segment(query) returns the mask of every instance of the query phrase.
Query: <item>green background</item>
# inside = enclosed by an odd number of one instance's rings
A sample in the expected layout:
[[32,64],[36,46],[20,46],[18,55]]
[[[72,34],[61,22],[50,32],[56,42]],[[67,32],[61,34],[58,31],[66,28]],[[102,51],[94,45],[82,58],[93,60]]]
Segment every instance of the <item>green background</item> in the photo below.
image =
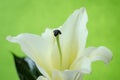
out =
[[90,46],[98,46],[102,45],[107,47],[111,49],[113,53],[113,60],[108,65],[104,65],[104,63],[100,61],[94,62],[92,65],[92,72],[90,75],[86,75],[83,80],[119,80],[120,76],[120,51],[119,47],[120,43],[120,25],[119,27],[120,19],[120,1],[118,0],[0,0],[0,80],[18,80],[18,77],[16,72],[13,58],[9,51],[11,51],[15,52],[18,56],[24,56],[24,55],[20,48],[17,44],[14,44],[9,42],[5,39],[7,35],[16,35],[22,33],[28,32],[31,33],[40,34],[44,31],[46,27],[52,28],[53,27],[57,27],[63,24],[64,22],[67,18],[74,10],[79,8],[83,6],[86,7],[88,13],[89,19],[89,21],[87,25],[89,32],[87,43],[87,47]]

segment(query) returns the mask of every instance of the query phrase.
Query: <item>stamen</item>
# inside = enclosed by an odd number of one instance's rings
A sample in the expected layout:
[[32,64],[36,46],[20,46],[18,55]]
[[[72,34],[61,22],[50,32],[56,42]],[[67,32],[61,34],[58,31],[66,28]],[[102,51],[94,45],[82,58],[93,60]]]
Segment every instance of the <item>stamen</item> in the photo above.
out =
[[61,31],[59,30],[54,30],[53,32],[55,37],[56,37],[57,44],[59,52],[60,58],[60,66],[62,69],[62,53],[60,44],[59,37],[60,33],[61,35]]

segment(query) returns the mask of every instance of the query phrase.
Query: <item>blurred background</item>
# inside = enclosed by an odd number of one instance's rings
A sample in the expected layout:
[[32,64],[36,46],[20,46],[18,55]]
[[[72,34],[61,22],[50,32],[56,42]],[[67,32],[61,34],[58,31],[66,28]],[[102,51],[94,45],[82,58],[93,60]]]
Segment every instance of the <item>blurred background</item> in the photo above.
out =
[[111,49],[113,53],[113,60],[108,65],[104,65],[104,63],[100,61],[94,62],[92,65],[92,73],[89,75],[85,75],[84,80],[118,80],[120,76],[120,69],[119,71],[120,63],[120,35],[120,25],[119,27],[120,21],[120,1],[118,0],[0,0],[0,80],[11,80],[9,79],[15,80],[19,80],[15,68],[15,66],[13,58],[9,51],[11,51],[15,52],[17,56],[25,56],[18,44],[14,44],[9,42],[6,40],[6,36],[11,35],[15,36],[21,33],[29,33],[40,34],[44,31],[46,27],[51,28],[58,27],[64,23],[64,22],[67,18],[74,10],[84,6],[87,10],[89,19],[87,26],[87,27],[89,31],[87,43],[86,47],[91,46],[97,46],[95,47],[102,45],[107,47]]

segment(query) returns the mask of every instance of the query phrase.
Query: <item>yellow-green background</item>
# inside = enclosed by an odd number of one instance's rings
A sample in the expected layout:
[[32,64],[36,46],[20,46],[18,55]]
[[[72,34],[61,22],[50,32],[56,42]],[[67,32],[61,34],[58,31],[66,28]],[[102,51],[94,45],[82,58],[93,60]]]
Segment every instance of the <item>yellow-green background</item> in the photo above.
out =
[[104,65],[104,63],[99,61],[92,64],[92,72],[90,75],[86,75],[84,79],[85,80],[119,80],[120,76],[120,51],[119,47],[120,43],[120,24],[119,26],[120,20],[120,1],[118,0],[0,0],[0,80],[18,80],[18,77],[15,69],[13,57],[11,56],[10,51],[14,51],[17,55],[22,56],[24,56],[20,48],[17,44],[10,43],[5,39],[7,35],[15,35],[26,32],[38,34],[40,34],[44,31],[46,27],[57,27],[63,24],[64,22],[67,18],[74,10],[79,8],[83,6],[86,7],[88,13],[89,19],[89,21],[87,25],[89,32],[87,43],[87,47],[90,46],[98,46],[103,45],[111,49],[113,53],[113,60],[108,65]]

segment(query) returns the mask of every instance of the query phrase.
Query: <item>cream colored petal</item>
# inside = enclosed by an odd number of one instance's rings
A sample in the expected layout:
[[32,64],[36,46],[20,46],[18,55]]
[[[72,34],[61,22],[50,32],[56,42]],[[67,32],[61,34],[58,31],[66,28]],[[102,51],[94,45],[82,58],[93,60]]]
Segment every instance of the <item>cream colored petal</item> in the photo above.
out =
[[106,64],[110,62],[112,58],[112,52],[107,48],[103,46],[96,48],[94,47],[90,47],[85,49],[85,55],[93,62],[97,60],[101,60],[105,62]]
[[53,74],[52,78],[54,78],[51,80],[82,80],[83,74],[82,74],[78,71],[74,71],[66,70],[64,71],[54,71]]
[[34,60],[36,64],[45,70],[46,70],[47,73],[50,74],[52,73],[52,70],[53,68],[51,64],[52,64],[51,59],[51,55],[53,50],[52,49],[52,48],[54,45],[53,31],[49,29],[46,29],[45,34],[44,32],[41,36],[32,34],[24,33],[26,34],[21,34],[15,37],[9,36],[8,35],[7,40],[11,42],[18,43],[21,47],[24,53]]
[[91,61],[89,60],[90,59],[84,56],[82,57],[81,57],[77,60],[70,66],[70,70],[78,70],[82,73],[90,73],[91,71]]
[[60,28],[60,29],[62,33],[62,35],[60,37],[61,42],[60,42],[62,47],[63,59],[63,66],[64,68],[68,68],[75,58],[76,58],[77,54],[77,53],[81,53],[83,50],[85,46],[86,42],[86,40],[88,32],[86,28],[86,24],[88,20],[87,13],[85,8],[81,8],[77,10],[73,12],[73,13],[67,20]]
[[91,71],[91,63],[97,60],[101,60],[105,62],[105,63],[109,63],[111,61],[112,57],[112,52],[107,48],[102,46],[97,48],[93,47],[90,47],[85,49],[84,54],[73,63],[70,68],[72,70],[79,70],[84,73],[90,73]]
[[40,76],[36,79],[39,80],[50,80],[48,79],[43,76]]

